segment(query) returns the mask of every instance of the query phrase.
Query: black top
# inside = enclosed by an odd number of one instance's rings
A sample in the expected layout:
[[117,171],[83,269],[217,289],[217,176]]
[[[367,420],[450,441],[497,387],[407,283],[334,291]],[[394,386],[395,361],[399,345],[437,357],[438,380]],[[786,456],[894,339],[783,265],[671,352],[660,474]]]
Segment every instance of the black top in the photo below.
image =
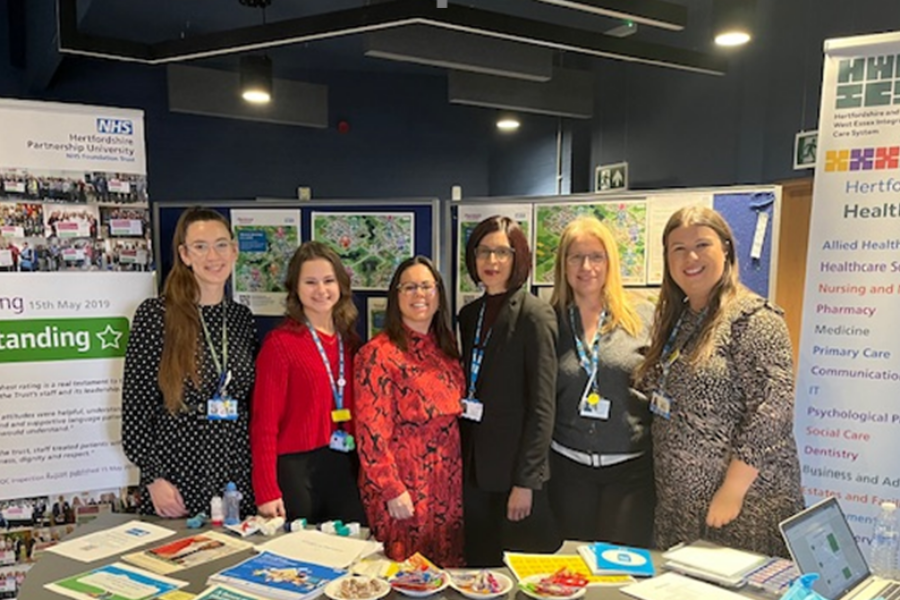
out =
[[[549,478],[549,449],[553,428],[557,367],[556,343],[557,325],[555,314],[549,304],[520,288],[507,295],[493,325],[491,337],[486,346],[475,395],[484,405],[481,423],[461,419],[464,473],[467,480],[485,491],[504,492],[515,486],[539,490]],[[459,315],[459,323],[467,385],[470,372],[471,355],[479,312],[486,299],[482,297],[462,308]]]
[[254,360],[257,343],[255,323],[248,307],[227,300],[217,305],[200,307],[218,358],[222,357],[221,341],[224,309],[227,323],[228,364],[232,377],[227,389],[229,395],[238,401],[238,420],[211,421],[207,419],[207,402],[217,391],[219,377],[201,328],[198,347],[199,389],[186,377],[184,389],[185,411],[172,415],[166,410],[157,379],[162,355],[165,305],[162,297],[143,301],[135,313],[126,354],[123,387],[122,441],[125,454],[141,471],[140,479],[142,499],[140,511],[145,514],[155,513],[145,487],[157,478],[166,479],[178,488],[191,517],[202,511],[209,514],[211,497],[215,495],[221,496],[227,483],[233,480],[243,495],[242,514],[255,511],[250,480],[249,407],[254,378]]
[[553,439],[565,447],[583,452],[602,454],[626,454],[647,451],[650,445],[650,433],[651,415],[646,395],[634,387],[633,372],[641,362],[648,346],[653,310],[649,303],[637,306],[643,328],[635,338],[619,327],[600,337],[598,379],[600,395],[611,402],[609,417],[606,421],[579,415],[579,406],[589,379],[587,372],[580,365],[575,342],[576,334],[584,340],[584,332],[579,311],[574,310],[575,334],[570,326],[569,310],[558,311],[559,339],[558,347],[559,369],[557,380],[557,408]]

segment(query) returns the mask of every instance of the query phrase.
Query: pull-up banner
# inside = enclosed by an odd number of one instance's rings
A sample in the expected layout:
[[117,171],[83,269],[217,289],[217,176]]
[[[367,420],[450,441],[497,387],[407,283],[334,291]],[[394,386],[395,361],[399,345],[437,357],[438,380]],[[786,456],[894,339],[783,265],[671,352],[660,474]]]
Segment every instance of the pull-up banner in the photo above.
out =
[[900,500],[900,335],[900,167],[900,32],[826,41],[818,142],[797,387],[796,428],[806,498],[809,503],[827,496],[838,496],[860,542],[870,543],[873,522],[881,502]]

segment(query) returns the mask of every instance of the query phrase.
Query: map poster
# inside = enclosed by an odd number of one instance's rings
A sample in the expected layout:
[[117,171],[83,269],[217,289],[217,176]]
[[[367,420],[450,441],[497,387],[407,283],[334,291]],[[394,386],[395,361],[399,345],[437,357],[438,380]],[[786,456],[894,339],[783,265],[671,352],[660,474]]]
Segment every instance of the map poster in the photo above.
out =
[[508,217],[518,222],[527,239],[531,239],[532,221],[532,204],[478,204],[476,205],[459,205],[458,210],[458,225],[457,229],[458,259],[456,299],[456,309],[458,310],[470,302],[481,296],[482,292],[469,275],[465,259],[466,244],[472,232],[481,221],[489,217],[497,215]]
[[154,273],[95,273],[88,277],[75,273],[7,273],[0,293],[0,500],[121,487],[138,482],[137,469],[126,460],[121,447],[121,382],[131,317],[141,301],[155,294]]
[[414,213],[312,212],[312,239],[328,244],[335,249],[351,278],[351,285],[354,290],[387,290],[395,270],[402,262],[414,255]]
[[233,300],[249,307],[255,315],[279,316],[284,314],[286,294],[284,283],[289,261],[300,244],[300,211],[295,209],[273,210],[233,209],[231,213],[232,226],[239,253],[235,263],[233,281]]
[[647,232],[647,201],[619,201],[554,204],[536,206],[534,256],[534,285],[553,285],[556,254],[562,232],[571,221],[581,216],[595,216],[609,228],[617,242],[621,265],[623,285],[642,286],[646,284]]

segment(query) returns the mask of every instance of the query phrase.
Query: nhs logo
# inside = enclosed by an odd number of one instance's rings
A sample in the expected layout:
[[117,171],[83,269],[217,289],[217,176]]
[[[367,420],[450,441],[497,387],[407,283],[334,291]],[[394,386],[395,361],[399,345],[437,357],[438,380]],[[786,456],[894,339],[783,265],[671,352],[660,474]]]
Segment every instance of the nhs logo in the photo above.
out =
[[133,122],[130,120],[107,118],[98,118],[96,122],[97,126],[97,132],[105,134],[132,135],[134,132]]

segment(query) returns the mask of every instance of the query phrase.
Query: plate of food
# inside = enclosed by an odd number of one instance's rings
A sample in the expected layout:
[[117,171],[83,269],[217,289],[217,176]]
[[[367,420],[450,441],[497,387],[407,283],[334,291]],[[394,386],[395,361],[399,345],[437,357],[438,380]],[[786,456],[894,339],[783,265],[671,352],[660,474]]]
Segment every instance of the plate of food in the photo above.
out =
[[439,569],[426,558],[417,553],[398,565],[400,569],[389,580],[391,587],[402,594],[412,597],[423,597],[443,591],[450,585],[450,578],[447,573]]
[[527,577],[519,581],[519,589],[527,595],[538,600],[572,600],[584,596],[589,582],[583,574],[573,572],[564,568],[552,574],[540,574]]
[[376,600],[384,597],[390,592],[391,586],[383,580],[371,577],[358,575],[350,575],[334,580],[327,584],[324,590],[325,595],[332,600]]
[[487,570],[468,570],[450,572],[450,585],[462,595],[472,599],[478,600],[494,598],[507,594],[513,588],[513,582],[509,577],[497,571]]

